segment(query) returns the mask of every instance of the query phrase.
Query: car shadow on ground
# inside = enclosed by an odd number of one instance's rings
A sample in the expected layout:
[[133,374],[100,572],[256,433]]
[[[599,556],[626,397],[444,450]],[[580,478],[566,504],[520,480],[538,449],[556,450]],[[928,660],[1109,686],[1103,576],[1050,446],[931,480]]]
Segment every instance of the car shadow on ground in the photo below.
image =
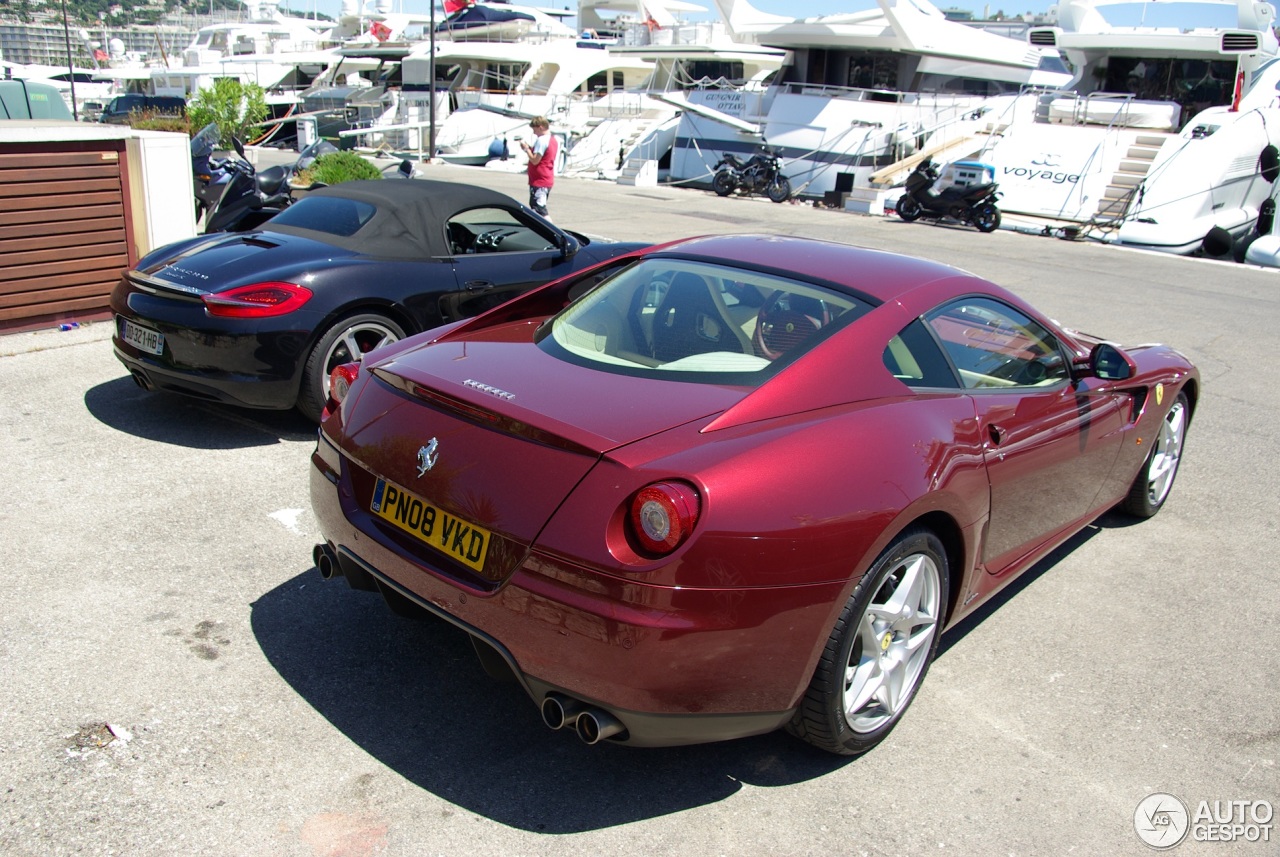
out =
[[1108,513],[1068,539],[1020,575],[958,623],[947,630],[940,639],[936,657],[943,657],[947,651],[959,642],[986,619],[1049,571],[1064,558],[1107,528],[1130,525],[1131,519],[1114,513]]
[[85,394],[84,401],[90,413],[103,424],[122,432],[146,439],[196,449],[234,449],[269,445],[285,441],[304,441],[314,439],[317,427],[296,411],[268,411],[239,408],[166,393],[154,393],[142,390],[128,375],[90,388]]
[[484,673],[464,632],[436,619],[406,619],[390,612],[378,594],[352,590],[341,580],[323,584],[317,570],[310,569],[261,596],[252,606],[251,625],[262,651],[281,677],[311,706],[370,755],[417,786],[467,810],[512,827],[542,833],[578,833],[656,817],[724,800],[747,784],[760,787],[785,786],[823,776],[851,761],[810,747],[783,733],[693,747],[639,750],[608,744],[586,746],[570,731],[551,732],[542,723],[538,709],[517,684],[497,682]]

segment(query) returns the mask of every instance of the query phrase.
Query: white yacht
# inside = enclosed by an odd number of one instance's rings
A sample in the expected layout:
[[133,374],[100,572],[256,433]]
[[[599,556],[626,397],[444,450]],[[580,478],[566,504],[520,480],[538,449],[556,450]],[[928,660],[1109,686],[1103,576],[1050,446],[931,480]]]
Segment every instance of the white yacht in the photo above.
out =
[[[279,0],[260,0],[249,8],[250,20],[215,24],[202,27],[182,54],[181,64],[151,70],[151,86],[155,95],[190,98],[219,78],[233,78],[263,87],[272,118],[280,118],[295,112],[299,93],[335,60],[331,28],[321,28],[308,21],[282,15],[276,7]],[[272,136],[288,136],[294,132],[293,126],[268,126],[263,138],[253,142],[264,142]]]
[[926,0],[878,0],[874,9],[847,14],[797,19],[763,13],[744,0],[715,0],[733,38],[789,51],[793,57],[764,91],[742,91],[729,98],[713,93],[689,93],[692,110],[685,111],[671,159],[671,180],[706,181],[723,151],[748,156],[763,142],[781,151],[785,171],[797,193],[809,196],[871,183],[872,176],[891,181],[894,165],[912,153],[931,150],[941,155],[949,145],[962,145],[989,130],[1000,114],[1013,110],[1019,94],[1027,87],[1059,88],[1071,80],[1070,73],[1057,50],[978,30],[948,19]]
[[1280,111],[1276,110],[1278,44],[1272,29],[1275,11],[1269,4],[1230,0],[1065,0],[1057,6],[1057,26],[1032,28],[1026,36],[1031,43],[1058,47],[1076,69],[1070,94],[1041,96],[1023,120],[1006,125],[975,157],[994,168],[1003,210],[1079,223],[1087,234],[1132,245],[1175,252],[1194,252],[1215,225],[1237,233],[1251,226],[1272,187],[1258,176],[1259,154],[1265,146],[1280,139]]
[[455,0],[445,4],[446,11],[453,5],[458,6],[434,29],[438,37],[455,41],[488,41],[511,42],[535,37],[552,38],[567,38],[576,36],[576,32],[549,11],[522,5],[515,5],[502,0],[486,0],[482,2],[466,2]]
[[516,139],[529,134],[528,123],[533,116],[544,115],[551,121],[552,133],[561,136],[561,152],[567,150],[567,129],[577,126],[592,104],[617,91],[640,88],[654,68],[652,64],[637,58],[614,55],[593,40],[572,37],[516,42],[455,41],[437,45],[435,68],[443,73],[444,80],[432,69],[429,55],[421,49],[403,61],[403,75],[407,98],[425,99],[434,80],[438,99],[448,113],[436,130],[436,155],[450,163],[478,165],[520,152]]
[[591,105],[585,125],[572,129],[565,166],[568,174],[610,179],[632,184],[653,184],[669,178],[671,154],[683,112],[694,109],[688,98],[696,92],[703,101],[737,98],[740,92],[762,92],[788,56],[786,51],[732,40],[721,22],[687,22],[670,19],[660,23],[655,20],[610,25],[618,40],[607,49],[615,56],[633,57],[652,64],[652,73],[637,91],[614,91]]

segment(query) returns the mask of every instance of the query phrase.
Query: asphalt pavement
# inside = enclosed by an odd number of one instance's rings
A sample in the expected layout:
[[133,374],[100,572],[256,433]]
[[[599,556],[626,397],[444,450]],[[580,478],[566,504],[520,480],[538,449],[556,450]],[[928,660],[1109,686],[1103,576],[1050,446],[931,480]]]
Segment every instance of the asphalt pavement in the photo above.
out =
[[[542,726],[535,706],[514,687],[487,679],[459,631],[393,616],[377,596],[322,581],[310,558],[317,535],[306,482],[315,429],[295,414],[243,411],[141,391],[111,354],[109,323],[0,337],[0,434],[4,441],[2,527],[9,542],[0,638],[0,855],[271,855],[329,857],[376,855],[1138,855],[1150,853],[1135,831],[1135,810],[1153,792],[1178,796],[1193,817],[1204,801],[1221,812],[1280,805],[1280,675],[1277,498],[1280,397],[1272,361],[1280,349],[1280,272],[999,230],[993,234],[694,191],[560,179],[549,202],[556,223],[589,233],[657,241],[705,233],[776,231],[938,258],[1010,287],[1067,325],[1129,343],[1166,341],[1198,363],[1205,381],[1174,493],[1158,517],[1135,525],[1108,515],[1032,570],[978,618],[949,634],[913,708],[882,747],[855,761],[822,754],[783,734],[667,751],[591,746]],[[1272,820],[1262,841],[1201,842],[1193,831],[1175,854],[1260,856],[1280,853]],[[483,184],[525,198],[522,174],[426,165],[423,177]]]

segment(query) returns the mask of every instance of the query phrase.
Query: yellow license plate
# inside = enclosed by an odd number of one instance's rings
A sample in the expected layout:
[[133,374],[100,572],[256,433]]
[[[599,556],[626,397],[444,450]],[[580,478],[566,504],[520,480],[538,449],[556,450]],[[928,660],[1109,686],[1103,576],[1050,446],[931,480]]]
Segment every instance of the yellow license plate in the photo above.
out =
[[374,514],[472,569],[482,573],[486,554],[493,535],[488,530],[444,511],[426,501],[383,479],[377,479],[372,498],[371,510]]

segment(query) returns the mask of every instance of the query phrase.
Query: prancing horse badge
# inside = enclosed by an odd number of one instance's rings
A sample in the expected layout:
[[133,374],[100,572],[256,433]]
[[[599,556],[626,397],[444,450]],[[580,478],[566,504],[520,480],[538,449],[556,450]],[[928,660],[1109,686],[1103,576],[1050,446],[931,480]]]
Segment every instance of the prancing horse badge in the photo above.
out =
[[433,437],[427,444],[419,449],[417,453],[417,475],[420,479],[424,474],[435,466],[438,456],[438,439]]

